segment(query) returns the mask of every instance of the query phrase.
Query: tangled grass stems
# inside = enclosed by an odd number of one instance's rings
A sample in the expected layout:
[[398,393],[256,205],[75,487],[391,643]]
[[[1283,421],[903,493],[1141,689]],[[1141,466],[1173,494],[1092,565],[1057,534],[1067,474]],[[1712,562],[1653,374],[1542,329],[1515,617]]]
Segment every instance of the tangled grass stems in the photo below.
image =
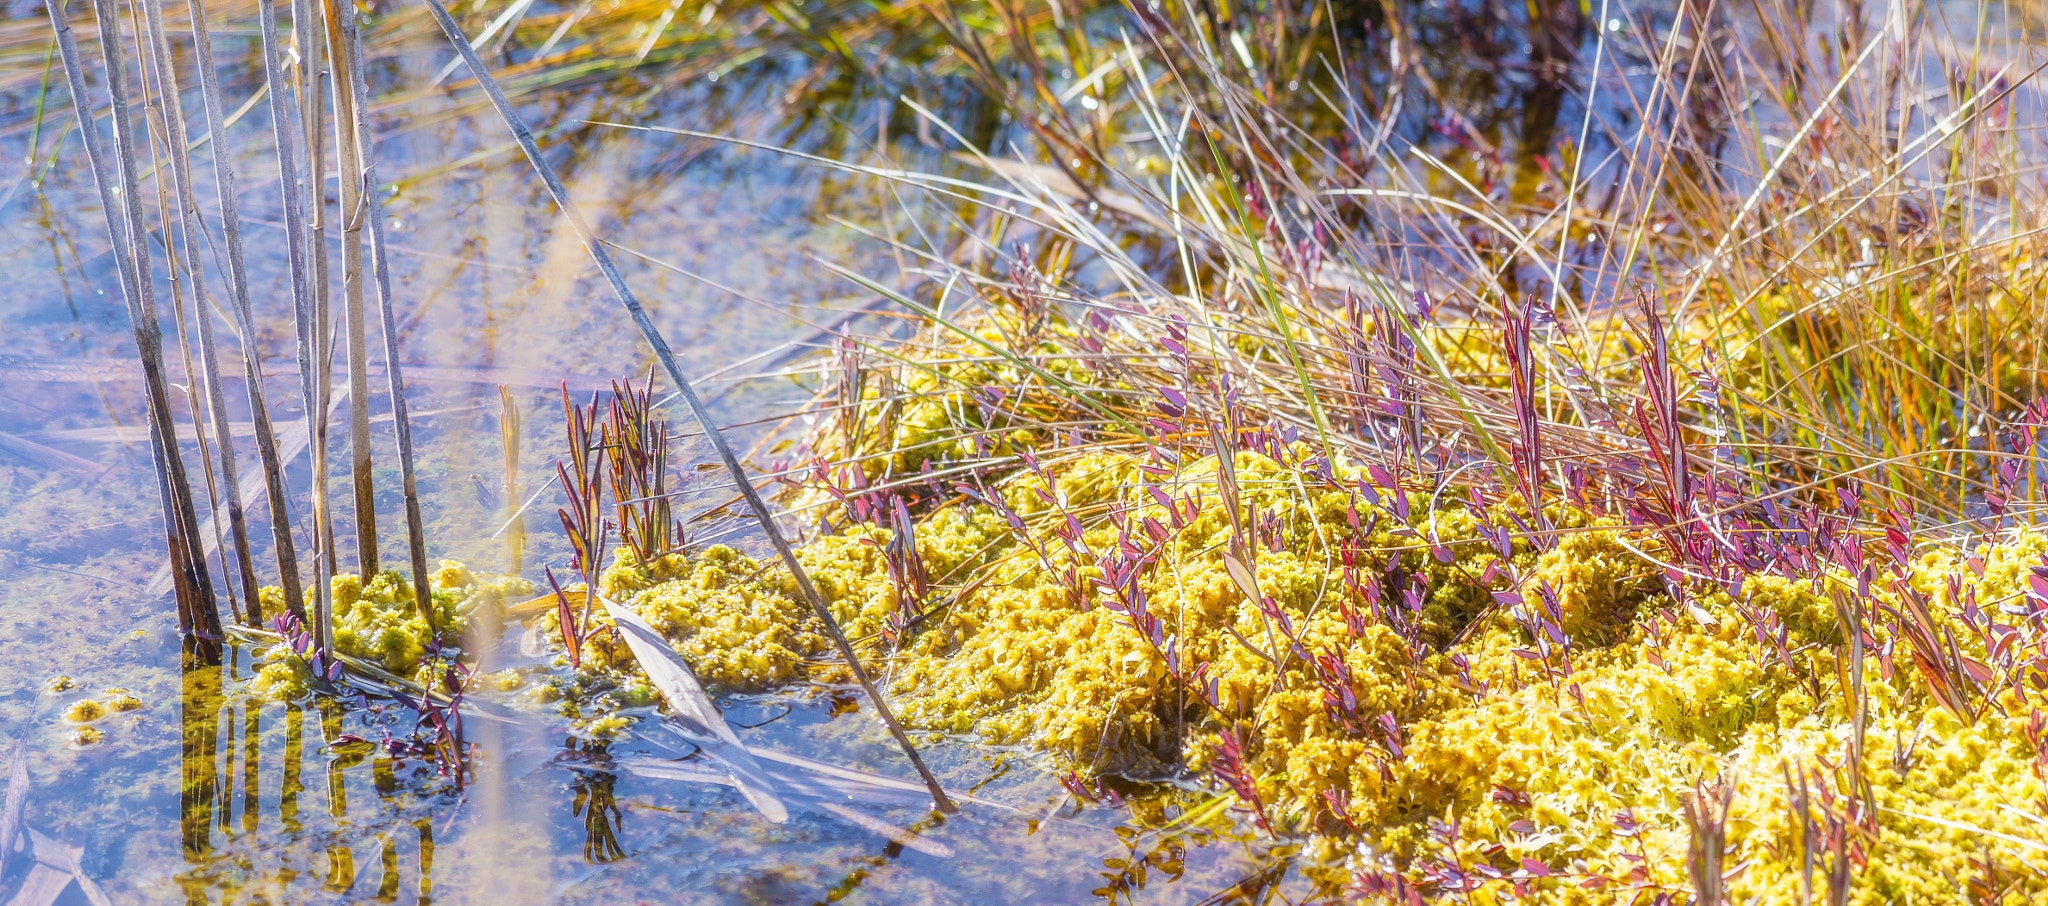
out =
[[[1967,791],[1997,788],[2044,809],[2048,543],[2031,526],[2044,407],[2029,404],[2033,333],[1986,329],[2035,305],[2033,226],[1980,200],[2030,198],[2038,146],[1989,113],[2018,83],[1954,89],[1950,106],[1893,137],[1903,99],[1929,103],[1913,61],[1939,52],[1916,21],[1882,34],[1845,11],[1853,55],[1826,56],[1786,9],[1754,10],[1782,42],[1765,51],[1731,45],[1727,14],[1684,7],[1672,26],[1602,37],[1604,64],[1649,66],[1602,163],[1547,150],[1536,185],[1512,181],[1483,151],[1452,160],[1353,131],[1332,144],[1301,128],[1232,62],[1260,43],[1217,38],[1193,12],[1134,8],[1135,36],[1090,73],[1107,118],[1144,137],[1110,152],[1070,118],[1046,116],[1047,147],[1088,152],[1045,168],[970,150],[990,181],[848,167],[909,189],[983,201],[974,265],[925,249],[936,295],[907,306],[934,323],[893,349],[848,344],[828,363],[805,437],[814,478],[790,492],[792,510],[822,514],[827,528],[801,552],[851,633],[888,665],[910,720],[1043,748],[1079,771],[1213,779],[1261,826],[1339,854],[1358,893],[1399,898],[1555,895],[1600,902],[1830,893],[1840,902],[1943,896],[1952,878],[1974,873],[1982,889],[2037,895],[2039,822]],[[720,548],[615,569],[605,581],[730,685],[785,681],[816,647],[776,570]],[[1997,189],[1929,173],[1936,149],[1973,130],[2007,137]]]
[[846,666],[865,691],[880,718],[927,785],[939,810],[948,814],[956,810],[945,791],[924,761],[861,664],[858,655],[838,628],[830,611],[811,584],[768,509],[680,367],[659,331],[633,292],[629,289],[603,244],[594,237],[549,163],[543,158],[535,141],[444,6],[436,0],[425,0],[426,6],[488,96],[504,124],[512,132],[536,173],[541,176],[558,208],[589,255],[604,274],[614,294],[640,330],[737,486],[799,589],[839,649]]
[[[1038,744],[1087,772],[1214,779],[1267,831],[1335,847],[1362,893],[1461,896],[1568,886],[1587,899],[1737,895],[1795,876],[1838,897],[1930,896],[1967,868],[1985,889],[2041,893],[2026,850],[2039,830],[1972,794],[1973,785],[2038,797],[2047,731],[2039,717],[2048,557],[2031,525],[2039,498],[2038,332],[1999,329],[2039,313],[2037,138],[2022,125],[2031,67],[1946,48],[1928,20],[1847,3],[1816,24],[1813,7],[1741,10],[1771,41],[1743,43],[1737,13],[1713,4],[1599,29],[1589,87],[1635,67],[1614,108],[1585,103],[1579,143],[1509,160],[1424,68],[1381,82],[1353,78],[1311,13],[1227,20],[1181,4],[1091,8],[1125,26],[1119,40],[1093,39],[1079,11],[1004,3],[971,10],[921,4],[965,75],[1015,109],[1047,159],[1013,162],[915,101],[921,135],[962,148],[986,180],[849,165],[851,171],[980,207],[958,218],[971,255],[925,234],[897,241],[933,273],[912,292],[845,275],[921,317],[928,329],[898,349],[854,345],[828,368],[791,499],[829,529],[776,570],[716,547],[660,557],[650,542],[596,578],[732,685],[785,680],[815,660],[835,619],[890,669],[918,723]],[[298,3],[300,136],[273,83],[280,146],[304,139],[315,173],[324,156],[318,79],[309,3]],[[778,6],[792,33],[845,61],[912,8],[838,28]],[[1402,140],[1389,124],[1410,93],[1433,96],[1452,152]],[[500,34],[546,29],[549,51],[599,9],[504,12]],[[295,214],[295,286],[323,285],[318,207]],[[1538,4],[1529,13],[1547,71],[1575,13]],[[446,11],[436,17],[501,112],[508,102]],[[1385,49],[1408,55],[1424,40],[1389,6]],[[646,60],[684,7],[666,3],[633,49]],[[615,493],[623,506],[666,499],[655,484]],[[588,670],[624,666],[595,635]],[[742,500],[755,484],[721,448]],[[301,295],[301,318],[322,324],[324,302]],[[557,618],[574,651],[582,634],[564,605]],[[333,571],[333,532],[319,530],[320,564]],[[1287,100],[1299,80],[1320,105]],[[763,53],[749,46],[699,71]]]

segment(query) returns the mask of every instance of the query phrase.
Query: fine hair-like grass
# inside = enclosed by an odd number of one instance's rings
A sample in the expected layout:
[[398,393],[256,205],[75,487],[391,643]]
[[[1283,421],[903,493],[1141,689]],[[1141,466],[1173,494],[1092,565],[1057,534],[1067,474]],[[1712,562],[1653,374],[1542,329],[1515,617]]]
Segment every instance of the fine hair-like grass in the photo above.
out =
[[[1980,871],[1983,889],[2027,894],[2038,834],[1918,783],[1917,736],[2046,758],[2037,716],[2048,584],[2037,532],[2038,372],[2040,138],[2026,44],[1947,45],[1931,10],[1756,6],[1738,12],[1685,5],[1663,22],[1602,16],[1578,134],[1514,171],[1467,122],[1450,154],[1390,137],[1366,116],[1413,86],[1299,78],[1317,98],[1286,103],[1263,73],[1289,34],[1175,8],[1134,8],[1120,38],[1026,66],[1076,80],[1007,95],[1035,126],[1042,164],[947,136],[990,175],[985,180],[820,162],[966,203],[967,258],[917,233],[886,237],[925,263],[933,290],[909,294],[845,273],[924,322],[906,344],[845,342],[812,407],[790,502],[828,527],[809,551],[838,588],[835,606],[897,673],[913,719],[1042,745],[1082,769],[1195,770],[1228,791],[1262,830],[1366,840],[1350,863],[1362,893],[1401,899],[1561,881],[1621,898],[1682,889],[1708,902],[1773,879],[1732,883],[1733,815],[1752,828],[1788,808],[1795,830],[1772,864],[1837,902],[1911,894],[1932,875]],[[1386,693],[1435,689],[1596,725],[1630,684],[1654,685],[1657,671],[1751,670],[1812,691],[1704,716],[1634,715],[1663,746],[1695,733],[1728,748],[1778,702],[1813,701],[1825,742],[1786,752],[1782,776],[1686,777],[1675,801],[1622,799],[1611,834],[1662,842],[1571,869],[1515,837],[1460,826],[1569,789],[1458,790],[1459,744],[1416,733],[1511,732]],[[750,562],[720,553],[657,570],[644,607],[704,647],[760,643],[732,627],[675,616],[703,603],[788,614]],[[1371,774],[1319,759],[1333,748],[1446,814],[1416,816],[1362,795]],[[1745,654],[1664,669],[1667,639]],[[1923,851],[1931,829],[2004,850],[1965,866],[1971,842]],[[1919,722],[1914,744],[1865,738],[1878,720]],[[1533,757],[1591,772],[1630,769],[1536,747]],[[1607,836],[1606,815],[1575,814],[1558,832]],[[1389,632],[1404,641],[1406,664],[1374,654]],[[1118,728],[1170,727],[1148,750]],[[1225,622],[1195,636],[1197,599]],[[1775,712],[1787,733],[1814,732],[1791,711]],[[1881,856],[1866,841],[1911,836]],[[950,32],[970,60],[978,38]]]
[[[600,73],[614,30],[550,55],[597,19],[641,16],[630,57],[647,61],[685,11],[682,4],[506,8],[473,44],[445,8],[427,3],[703,425],[809,613],[876,702],[912,761],[925,770],[857,651],[932,677],[974,628],[961,614],[1024,586],[1107,627],[1088,641],[1173,680],[1150,762],[1123,758],[1111,729],[1124,700],[1040,737],[1084,771],[1138,765],[1213,779],[1263,832],[1373,842],[1347,863],[1368,895],[1452,894],[1558,876],[1669,895],[1678,883],[1468,851],[1461,815],[1369,814],[1362,771],[1276,790],[1277,714],[1322,724],[1292,744],[1342,744],[1389,785],[1418,784],[1416,714],[1359,704],[1392,688],[1588,721],[1611,648],[1661,652],[1665,635],[1755,655],[1751,668],[1844,721],[1842,757],[1777,765],[1804,891],[1849,897],[1860,839],[1902,819],[2010,843],[1991,819],[1885,812],[1868,759],[1871,720],[1914,713],[1959,739],[1974,733],[2048,764],[2034,703],[2048,654],[2048,569],[2027,533],[2040,509],[2041,139],[2031,49],[1983,37],[1957,46],[1934,9],[1908,4],[1683,4],[1668,12],[1532,3],[1509,32],[1526,38],[1521,147],[1513,150],[1419,52],[1445,25],[1420,4],[1219,11],[1199,5],[921,4],[863,12],[829,7],[829,26],[779,3],[747,10],[783,22],[780,40],[828,60],[921,33],[943,37],[943,70],[997,100],[1031,144],[990,148],[916,100],[904,101],[919,135],[988,175],[978,178],[820,160],[852,174],[958,202],[952,219],[881,236],[927,272],[908,292],[841,271],[923,328],[905,344],[843,338],[818,394],[787,502],[831,531],[802,553],[878,557],[848,575],[888,586],[849,637],[620,275],[604,242],[581,220],[481,54],[539,29],[540,50],[500,72],[541,81]],[[274,436],[258,423],[287,610],[314,605],[293,651],[330,666],[336,544],[328,497],[328,217],[338,217],[357,553],[365,584],[378,564],[370,481],[365,280],[374,279],[396,418],[414,600],[432,636],[432,606],[383,248],[362,41],[348,5],[292,5],[297,65],[287,72],[270,0],[260,0],[265,77],[280,165],[313,479],[311,596],[299,593]],[[90,110],[79,109],[143,363],[183,630],[205,640],[221,635],[165,376],[118,15],[97,3],[118,152],[108,161]],[[186,407],[213,436],[237,566],[221,578],[261,620],[197,245],[203,240],[162,11],[148,7],[142,57],[166,114],[162,241],[195,317],[204,372]],[[646,608],[692,603],[652,585],[663,571],[738,563],[695,548],[670,565],[662,434],[613,458],[615,502],[642,525],[628,540]],[[1682,882],[1703,902],[1724,895],[1733,814],[1755,815],[1756,783],[1701,774],[1662,809],[1683,822]],[[1147,585],[1163,567],[1204,572],[1225,615],[1212,662],[1189,660],[1196,639]],[[254,342],[211,60],[200,77],[219,174],[231,309],[244,342]],[[1628,593],[1591,611],[1550,585],[1584,546],[1607,545],[1597,579]],[[1474,813],[1530,806],[1528,791],[1502,787],[1477,804],[1449,778],[1422,798]],[[1673,720],[1703,740],[1726,742],[1758,719],[1736,707]],[[584,552],[606,547],[594,472],[573,482]],[[84,99],[86,76],[61,5],[51,7],[69,84]],[[576,670],[589,632],[558,588],[560,629]],[[726,44],[683,66],[710,74],[758,51]],[[330,142],[343,177],[338,209],[316,191]],[[949,552],[926,542],[951,519],[981,547]],[[1983,885],[2029,890],[1986,857]],[[1352,56],[1365,49],[1397,62],[1371,78]],[[1634,804],[1611,822],[1618,837],[1644,832]],[[779,592],[751,579],[731,586],[757,604]],[[1210,531],[1168,558],[1168,538]],[[923,708],[934,726],[973,721]],[[1259,710],[1292,695],[1309,706]]]

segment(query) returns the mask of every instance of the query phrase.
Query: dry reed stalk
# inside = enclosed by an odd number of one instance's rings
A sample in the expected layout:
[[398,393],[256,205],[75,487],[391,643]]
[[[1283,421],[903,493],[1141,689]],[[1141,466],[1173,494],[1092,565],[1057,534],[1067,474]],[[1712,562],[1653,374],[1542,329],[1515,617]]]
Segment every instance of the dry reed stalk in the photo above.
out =
[[[376,160],[373,129],[369,125],[366,101],[369,97],[358,22],[352,13],[343,17],[343,40],[348,79],[358,103],[352,124],[361,165],[364,210],[361,215],[367,222],[372,270],[374,274],[386,366],[387,388],[391,404],[407,530],[407,544],[416,604],[429,627],[437,626],[432,605],[423,521],[418,491],[412,438],[386,247],[380,199],[376,195]],[[516,561],[511,571],[519,571]]]
[[[277,155],[295,325],[295,348],[302,397],[304,434],[309,450],[316,440],[315,421],[325,419],[324,405],[318,414],[313,410],[320,400],[315,372],[310,266],[307,260],[306,222],[295,137],[292,128],[287,91],[288,78],[280,71],[283,57],[278,38],[274,0],[259,0],[259,17],[263,51],[265,80]],[[315,459],[312,477],[314,512],[309,520],[314,561],[311,592],[315,613],[324,613],[329,567],[321,555],[329,525],[324,518],[324,460]],[[286,603],[295,618],[308,625],[316,625],[305,610],[305,597],[287,597]]]
[[343,250],[343,312],[350,393],[349,445],[359,573],[366,582],[380,570],[375,509],[374,466],[369,433],[369,398],[364,281],[364,220],[374,216],[374,207],[366,203],[364,132],[359,121],[361,99],[357,94],[347,37],[355,29],[353,0],[321,0],[331,91]]
[[522,416],[517,402],[508,386],[502,384],[498,386],[501,405],[499,421],[502,451],[503,471],[501,494],[506,517],[505,528],[508,571],[516,574],[523,569],[523,555],[525,547],[525,525],[522,513],[521,498],[524,492],[518,480],[521,456]]
[[[204,653],[216,654],[221,631],[216,604],[204,563],[196,557],[197,520],[191,506],[190,489],[178,454],[161,354],[161,330],[156,322],[147,243],[133,167],[133,124],[129,116],[118,19],[107,0],[95,0],[94,8],[107,67],[107,81],[112,102],[117,155],[110,165],[91,113],[83,63],[61,0],[48,4],[91,169],[107,222],[137,352],[144,374],[151,439],[178,607],[180,630]],[[125,195],[125,205],[117,202],[116,195]]]
[[326,210],[324,133],[325,111],[322,105],[328,71],[321,60],[326,43],[318,33],[324,21],[309,0],[293,0],[293,29],[296,58],[295,86],[306,153],[306,195],[304,245],[310,306],[299,324],[299,333],[309,345],[310,360],[302,365],[313,386],[306,411],[313,468],[313,516],[319,527],[316,578],[317,589],[311,628],[321,657],[332,663],[332,614],[328,584],[339,568],[328,480],[328,417],[333,366],[328,253],[326,242]]
[[[228,561],[228,548],[222,530],[221,494],[215,475],[208,426],[213,413],[205,397],[208,377],[199,374],[193,360],[190,324],[186,306],[187,282],[181,275],[180,250],[193,248],[183,216],[172,211],[183,206],[183,197],[173,202],[174,189],[167,187],[163,171],[173,168],[164,155],[177,156],[166,146],[170,127],[159,96],[162,80],[147,27],[136,36],[137,96],[150,156],[149,166],[141,173],[153,190],[162,235],[150,234],[162,244],[166,257],[169,306],[173,320],[176,348],[185,381],[173,384],[192,420],[200,474],[204,482],[209,515],[193,535],[200,547],[195,556],[204,562],[209,544],[216,550],[232,609],[238,620],[242,612],[235,600],[235,573]],[[146,20],[146,14],[138,9],[132,13],[133,18]],[[193,289],[195,297],[204,291]]]
[[751,512],[792,577],[801,594],[821,620],[852,673],[875,706],[880,717],[929,788],[936,806],[946,814],[958,810],[927,766],[860,661],[857,654],[776,524],[773,510],[768,507],[680,367],[656,325],[623,278],[604,245],[590,230],[552,167],[542,155],[534,139],[445,7],[437,0],[424,0],[446,37],[453,44],[542,179],[574,234],[605,276],[614,293],[646,339],[740,491]]
[[[214,449],[218,451],[221,485],[214,504],[217,518],[220,496],[225,498],[230,532],[234,545],[236,571],[226,575],[231,596],[239,584],[242,597],[240,612],[260,618],[261,611],[236,467],[234,446],[221,376],[222,372],[198,246],[205,237],[193,184],[180,83],[158,3],[144,0],[140,4],[147,35],[144,45],[156,74],[167,149],[171,158],[170,177],[177,210],[180,239],[194,302],[193,318],[198,328],[201,368],[198,384],[203,389],[208,416],[214,431]],[[226,570],[227,548],[222,544],[220,553]],[[213,492],[209,468],[209,493]]]
[[[177,446],[178,438],[163,360],[161,328],[157,313],[147,225],[142,213],[133,122],[129,110],[119,14],[108,0],[94,0],[102,49],[108,69],[108,87],[113,107],[112,123],[116,140],[114,170],[119,184],[113,191],[125,196],[126,250],[126,275],[134,290],[136,305],[130,312],[139,354],[143,360],[152,421],[153,443],[158,451],[159,482],[176,525],[171,553],[173,562],[183,564],[178,598],[181,610],[181,630],[204,641],[206,647],[217,651],[220,628],[217,605],[201,549],[199,522],[194,509],[188,476]],[[82,122],[82,128],[92,132],[91,123]]]
[[[253,312],[248,292],[248,280],[241,234],[234,174],[224,122],[224,107],[202,0],[188,0],[203,103],[207,117],[224,238],[230,307],[242,345],[243,378],[246,384],[256,443],[261,460],[272,525],[272,541],[280,575],[280,587],[287,602],[303,601],[276,437],[262,388]],[[249,623],[261,626],[264,621],[259,595],[251,594],[246,604]]]

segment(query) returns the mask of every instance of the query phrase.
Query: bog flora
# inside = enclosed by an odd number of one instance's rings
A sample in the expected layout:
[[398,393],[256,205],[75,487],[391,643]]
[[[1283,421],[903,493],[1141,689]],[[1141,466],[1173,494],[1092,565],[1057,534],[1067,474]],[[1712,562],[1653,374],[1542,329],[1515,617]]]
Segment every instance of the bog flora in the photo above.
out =
[[[1653,556],[1660,539],[1600,504],[1549,506],[1550,535],[1524,533],[1530,515],[1512,497],[1397,515],[1397,493],[1360,472],[1239,449],[1232,454],[1261,597],[1247,596],[1226,554],[1233,529],[1216,498],[1216,461],[1193,455],[1180,467],[1114,454],[1055,464],[1052,482],[1025,473],[996,491],[964,493],[921,524],[916,545],[942,592],[912,629],[894,632],[909,591],[890,577],[887,531],[863,527],[812,543],[803,554],[846,626],[892,669],[902,714],[915,724],[1048,751],[1084,774],[1212,777],[1263,828],[1350,842],[1360,879],[1403,877],[1435,892],[1494,884],[1561,890],[1593,884],[1620,899],[1681,882],[1693,834],[1677,819],[1700,781],[1739,791],[1732,813],[1751,830],[1728,862],[1752,862],[1736,892],[1771,892],[1802,871],[1796,840],[1755,830],[1786,826],[1799,785],[1786,786],[1781,767],[1831,795],[1838,822],[1888,840],[1864,857],[1892,895],[1936,895],[1967,848],[1953,822],[2033,840],[2026,817],[1997,811],[1988,795],[2041,799],[2037,650],[2014,652],[2044,600],[2026,589],[2035,568],[2048,569],[2048,543],[2028,533],[1964,554],[1938,548],[1907,557],[1854,551],[1882,544],[1883,532],[1815,513],[1812,531],[1759,523],[1724,528],[1738,544],[1767,544],[1774,560],[1719,583],[1671,577]],[[613,587],[718,682],[742,688],[788,681],[823,647],[774,569],[718,548],[653,570],[618,567]],[[1835,601],[1867,576],[1866,622],[1848,631]],[[1847,685],[1852,643],[1873,658],[1860,696]],[[1850,763],[1839,760],[1859,722],[1867,744]],[[1998,617],[1967,601],[2025,601]]]
[[[987,208],[984,266],[948,266],[942,298],[915,297],[848,275],[928,321],[907,344],[845,345],[820,394],[786,501],[824,526],[797,556],[914,724],[1038,747],[1078,775],[1202,778],[1262,833],[1304,839],[1341,862],[1356,893],[1395,900],[1543,896],[1602,902],[1938,900],[1962,877],[1989,896],[2040,896],[2045,749],[2038,697],[2048,685],[2048,542],[2035,526],[2041,413],[2024,370],[2033,335],[1987,329],[2040,299],[2023,213],[1906,173],[1940,147],[1961,167],[2011,81],[1957,87],[1952,116],[1875,159],[1835,141],[1876,125],[1841,110],[1891,110],[1917,47],[1866,34],[1853,55],[1825,59],[1795,45],[1766,60],[1683,60],[1679,37],[1719,40],[1715,20],[1681,13],[1667,45],[1642,48],[1658,74],[1646,111],[1727,101],[1766,69],[1800,74],[1782,104],[1787,135],[1739,119],[1762,181],[1743,183],[1702,120],[1622,143],[1608,188],[1586,189],[1577,146],[1545,156],[1533,193],[1496,184],[1498,169],[1354,156],[1370,136],[1348,130],[1335,150],[1289,123],[1226,54],[1209,54],[1204,21],[1140,14],[1143,25],[1092,72],[1128,94],[1110,121],[1145,125],[1139,167],[1102,150],[1089,123],[1067,121],[1061,167],[990,160],[979,184],[874,169],[875,178],[975,195]],[[603,580],[717,683],[757,687],[820,674],[821,637],[787,573],[724,547],[642,562],[621,558]],[[1840,242],[1845,222],[1886,242]],[[1830,163],[1810,166],[1794,147],[1826,148]],[[627,667],[596,647],[591,669]],[[1363,104],[1339,83],[1332,106]],[[1872,208],[1921,213],[1872,222]],[[1964,224],[1988,243],[1952,241]]]
[[[1230,17],[1173,3],[1031,11],[923,6],[957,73],[1009,107],[1036,160],[981,148],[912,99],[920,136],[957,152],[968,175],[818,161],[960,205],[953,235],[885,236],[928,271],[912,291],[844,275],[919,327],[902,342],[838,336],[816,382],[810,418],[765,494],[717,429],[603,240],[577,215],[542,149],[452,14],[425,2],[713,446],[771,559],[686,534],[654,374],[583,404],[564,397],[568,452],[556,474],[573,561],[535,590],[427,562],[402,429],[411,577],[378,572],[365,431],[368,279],[385,280],[373,191],[345,179],[339,212],[303,192],[296,175],[341,170],[372,173],[355,18],[333,3],[293,8],[298,66],[285,70],[269,5],[262,22],[288,229],[313,480],[311,583],[297,592],[279,465],[264,459],[283,589],[259,592],[231,470],[217,470],[236,563],[218,576],[244,620],[274,627],[264,687],[288,695],[358,673],[401,690],[430,749],[460,765],[460,704],[478,681],[449,647],[505,604],[561,647],[547,689],[592,739],[620,732],[657,689],[849,680],[862,686],[943,809],[950,801],[895,721],[1046,752],[1081,800],[1119,796],[1104,777],[1197,783],[1257,837],[1303,843],[1353,894],[1396,901],[1807,902],[1936,901],[1965,881],[1985,899],[2043,897],[2048,834],[2048,536],[2042,533],[2040,358],[2040,322],[2039,137],[2023,126],[2027,65],[1987,66],[1934,41],[1925,21],[1850,4],[1827,31],[1808,8],[1749,10],[1776,41],[1748,48],[1720,9],[1683,5],[1647,27],[1601,12],[1575,134],[1506,156],[1424,70],[1361,78],[1317,12]],[[203,642],[222,634],[192,482],[180,460],[141,211],[119,21],[99,7],[116,152],[81,114],[143,363],[183,628]],[[359,575],[339,575],[327,485],[328,359],[346,356]],[[1555,110],[1584,9],[1533,4],[1529,61]],[[1383,59],[1413,60],[1426,14],[1385,7],[1363,42]],[[190,168],[173,159],[169,243],[198,282]],[[774,816],[779,783],[736,748],[734,781]],[[148,16],[150,91],[176,106],[176,72]],[[325,231],[342,232],[340,312],[330,312]],[[1404,115],[1427,95],[1437,144],[1403,137]],[[85,67],[55,4],[66,74],[83,98]],[[221,388],[202,381],[181,404],[220,423]],[[246,338],[246,276],[231,266],[228,294]],[[375,291],[392,363],[393,301]],[[221,103],[201,74],[216,147]],[[218,372],[205,317],[198,358]]]

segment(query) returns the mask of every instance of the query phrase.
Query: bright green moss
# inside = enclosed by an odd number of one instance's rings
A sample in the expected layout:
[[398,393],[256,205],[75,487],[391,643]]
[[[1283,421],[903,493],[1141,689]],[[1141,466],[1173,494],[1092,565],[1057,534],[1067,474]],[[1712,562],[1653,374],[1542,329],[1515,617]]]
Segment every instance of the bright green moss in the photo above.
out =
[[633,718],[616,714],[608,714],[578,722],[574,727],[575,732],[586,738],[597,740],[606,740],[616,738],[618,734],[634,722]]
[[312,672],[307,662],[287,645],[281,644],[268,648],[259,655],[261,665],[248,684],[254,693],[278,699],[294,699],[307,694],[311,688]]
[[[719,546],[688,558],[673,556],[642,570],[625,554],[602,576],[601,589],[608,598],[627,602],[660,633],[672,640],[703,683],[720,686],[752,686],[796,679],[799,660],[819,645],[804,622],[808,611],[778,577],[731,548]],[[590,637],[583,653],[585,663],[599,669],[629,670],[635,659],[625,647],[607,635]],[[836,597],[841,589],[830,570],[822,569],[814,575],[822,593]],[[812,562],[826,566],[820,550],[807,552]],[[556,618],[551,614],[542,617],[552,624]]]
[[914,366],[863,374],[856,390],[859,404],[839,409],[840,423],[819,425],[810,440],[829,461],[860,462],[864,480],[917,473],[924,464],[988,455],[1007,456],[1044,447],[1052,434],[1043,427],[1047,413],[1079,405],[1099,405],[1133,388],[1113,380],[1106,382],[1076,350],[1077,327],[1059,317],[1023,318],[1004,311],[989,311],[976,319],[973,341],[953,331],[938,331],[905,357]]

